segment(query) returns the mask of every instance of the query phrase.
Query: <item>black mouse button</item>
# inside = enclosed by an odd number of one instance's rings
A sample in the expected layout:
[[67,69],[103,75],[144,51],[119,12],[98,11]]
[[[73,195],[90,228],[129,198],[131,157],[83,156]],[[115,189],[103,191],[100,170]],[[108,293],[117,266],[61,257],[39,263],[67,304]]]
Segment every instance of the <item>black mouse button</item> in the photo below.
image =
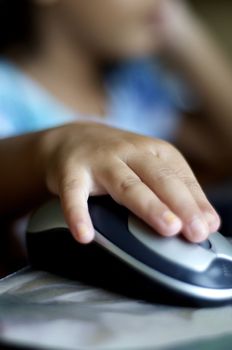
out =
[[209,240],[208,239],[199,243],[198,244],[198,245],[206,250],[210,250],[212,246]]
[[211,246],[211,251],[213,251],[218,258],[226,259],[227,260],[232,261],[232,245],[227,238],[226,238],[217,232],[213,234],[212,233],[209,237],[209,239]]

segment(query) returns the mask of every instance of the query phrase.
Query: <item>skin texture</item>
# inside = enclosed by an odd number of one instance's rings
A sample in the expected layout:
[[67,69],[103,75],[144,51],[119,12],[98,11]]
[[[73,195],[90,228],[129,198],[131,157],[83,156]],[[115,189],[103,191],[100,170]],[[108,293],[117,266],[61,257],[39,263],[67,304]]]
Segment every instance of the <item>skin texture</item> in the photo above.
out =
[[[217,214],[206,198],[190,168],[180,153],[171,145],[163,141],[134,134],[100,124],[83,122],[72,124],[42,132],[0,141],[0,157],[3,158],[5,146],[11,151],[11,161],[14,161],[17,177],[10,178],[11,163],[5,161],[6,165],[2,174],[1,189],[1,211],[7,213],[12,212],[12,208],[18,208],[22,194],[28,203],[44,196],[49,192],[60,196],[66,220],[75,238],[82,243],[89,243],[93,238],[94,234],[87,206],[87,200],[90,195],[110,194],[117,202],[127,207],[160,233],[165,236],[173,236],[182,230],[183,235],[191,241],[196,242],[206,239],[209,234],[218,228],[220,221]],[[14,188],[9,189],[10,183],[14,178]]]

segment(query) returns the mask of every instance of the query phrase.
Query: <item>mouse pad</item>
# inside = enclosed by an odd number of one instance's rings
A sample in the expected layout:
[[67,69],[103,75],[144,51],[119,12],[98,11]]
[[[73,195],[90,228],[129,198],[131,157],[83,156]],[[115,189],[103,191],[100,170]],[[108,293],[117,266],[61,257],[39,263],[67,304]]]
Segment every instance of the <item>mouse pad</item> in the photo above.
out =
[[0,280],[0,342],[16,345],[22,348],[28,347],[38,349],[95,350],[149,350],[158,349],[162,350],[225,349],[231,349],[232,337],[232,306],[203,309],[178,307],[150,304],[137,300],[133,300],[75,281],[70,280],[45,272],[33,270],[29,267]]

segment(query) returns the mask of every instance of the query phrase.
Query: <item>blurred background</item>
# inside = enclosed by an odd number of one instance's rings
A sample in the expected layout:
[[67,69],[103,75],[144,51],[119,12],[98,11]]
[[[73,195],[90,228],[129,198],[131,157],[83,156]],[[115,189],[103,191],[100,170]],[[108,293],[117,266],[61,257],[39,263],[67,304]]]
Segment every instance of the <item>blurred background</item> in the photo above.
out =
[[224,49],[232,61],[232,42],[231,38],[232,28],[232,1],[228,0],[213,1],[209,0],[189,0],[189,1],[198,14],[201,19],[207,24],[215,37],[221,44]]

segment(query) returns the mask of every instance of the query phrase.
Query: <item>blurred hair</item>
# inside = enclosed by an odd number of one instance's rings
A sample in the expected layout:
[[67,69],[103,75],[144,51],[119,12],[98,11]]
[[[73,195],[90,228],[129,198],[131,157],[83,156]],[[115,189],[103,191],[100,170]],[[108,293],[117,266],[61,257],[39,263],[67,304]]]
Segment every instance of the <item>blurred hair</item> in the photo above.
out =
[[33,30],[33,9],[32,0],[0,0],[0,54],[11,48],[15,46],[26,46],[32,44],[34,35]]

